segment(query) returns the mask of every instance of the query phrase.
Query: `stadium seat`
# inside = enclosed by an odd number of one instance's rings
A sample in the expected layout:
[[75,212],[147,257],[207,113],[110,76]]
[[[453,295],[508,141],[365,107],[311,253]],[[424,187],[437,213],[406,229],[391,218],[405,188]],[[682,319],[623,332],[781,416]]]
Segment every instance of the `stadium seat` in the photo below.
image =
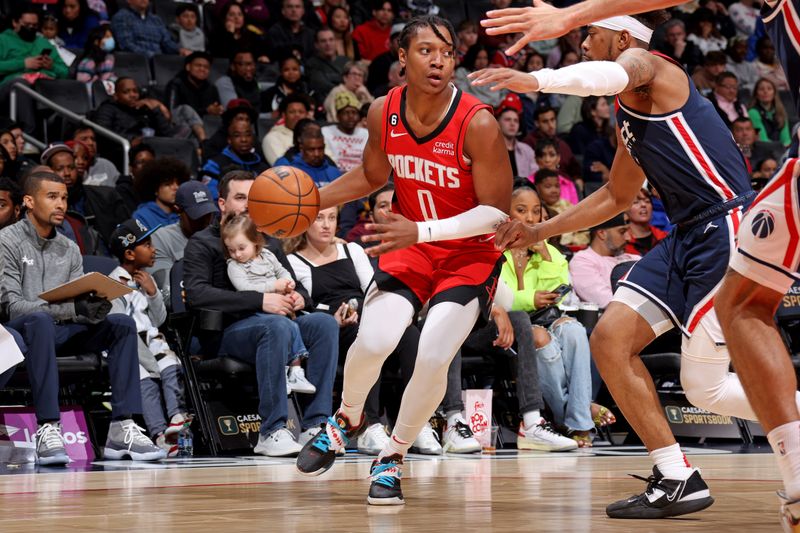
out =
[[230,64],[229,58],[217,58],[213,58],[213,59],[209,76],[209,82],[213,83],[221,77],[227,75]]
[[173,55],[161,54],[153,57],[153,65],[154,81],[157,86],[164,89],[173,78],[184,69],[184,58],[178,55]]
[[79,115],[86,115],[92,108],[90,98],[85,84],[76,80],[62,79],[41,79],[36,82],[35,88],[38,93],[43,96]]
[[127,52],[115,52],[114,57],[115,61],[114,70],[118,77],[129,77],[135,80],[140,89],[145,89],[149,87],[151,80],[149,62],[146,56],[140,54]]
[[154,149],[157,157],[173,157],[178,159],[188,166],[191,171],[192,175],[196,175],[199,167],[199,159],[193,142],[188,139],[182,139],[163,137],[150,137],[146,139],[146,143]]
[[203,123],[204,127],[207,137],[211,137],[221,128],[222,124],[222,120],[221,116],[207,114],[203,116]]
[[[176,19],[175,12],[178,5],[183,2],[179,0],[155,0],[153,3],[153,7],[155,14],[159,16],[163,21],[165,25],[169,27]],[[198,19],[198,25],[200,22]]]
[[118,260],[109,257],[90,255],[82,255],[83,265],[83,269],[85,273],[98,272],[105,275],[109,275],[113,270],[119,266]]

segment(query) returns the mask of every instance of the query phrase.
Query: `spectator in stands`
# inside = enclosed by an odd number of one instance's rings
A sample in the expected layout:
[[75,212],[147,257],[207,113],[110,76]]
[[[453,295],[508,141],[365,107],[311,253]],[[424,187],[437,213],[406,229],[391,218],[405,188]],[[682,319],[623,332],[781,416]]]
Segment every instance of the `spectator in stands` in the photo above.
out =
[[775,54],[775,48],[769,37],[765,36],[759,39],[756,43],[756,47],[757,59],[755,63],[758,71],[759,77],[770,79],[779,91],[789,91],[790,89],[784,72]]
[[202,169],[203,179],[210,191],[213,198],[218,199],[218,179],[231,169],[239,169],[248,171],[258,175],[269,167],[257,152],[254,147],[255,138],[253,125],[243,121],[234,121],[228,127],[228,144],[222,152],[208,160]]
[[269,46],[269,57],[274,58],[290,54],[294,46],[302,52],[303,59],[309,57],[313,54],[315,37],[313,30],[304,25],[305,8],[303,0],[282,0],[281,7],[281,16],[278,22],[267,31],[266,40]]
[[328,14],[330,10],[336,7],[345,5],[344,0],[322,0],[314,9],[314,13],[319,23],[320,27],[329,26],[329,19]]
[[360,103],[355,95],[347,91],[338,93],[335,102],[337,120],[336,124],[326,126],[321,129],[325,142],[326,147],[330,148],[334,160],[341,171],[346,172],[362,164],[362,154],[367,141],[368,135],[367,129],[359,126],[360,118]]
[[176,196],[179,185],[190,180],[190,170],[184,163],[177,159],[170,157],[160,157],[144,165],[136,184],[140,197],[146,200],[132,213],[132,218],[141,221],[148,229],[178,223],[179,216],[175,209]]
[[257,123],[258,115],[257,111],[253,108],[248,100],[236,98],[229,101],[227,105],[227,109],[222,113],[222,124],[212,136],[203,143],[203,150],[207,157],[213,156],[222,152],[228,143],[227,138],[228,127],[234,122],[239,121],[247,122],[250,126],[255,128]]
[[261,36],[245,24],[245,16],[241,5],[235,1],[225,5],[221,12],[221,21],[210,41],[211,52],[218,57],[224,57],[235,50],[247,50],[252,52],[259,62],[267,62],[268,56],[264,49]]
[[0,145],[3,149],[3,175],[16,179],[20,172],[18,161],[16,143],[13,134],[7,130],[0,130]]
[[732,126],[732,132],[735,141],[745,157],[748,167],[750,170],[763,160],[767,158],[772,158],[779,159],[783,150],[781,149],[776,150],[772,143],[764,143],[757,140],[757,133],[750,118],[748,117],[740,117],[735,120]]
[[73,150],[74,160],[76,171],[77,179],[84,183],[89,166],[89,149],[87,145],[82,142],[73,140],[70,140],[63,143]]
[[345,65],[342,82],[330,91],[324,101],[324,106],[326,113],[326,119],[330,122],[335,122],[336,118],[335,99],[339,93],[346,90],[351,92],[356,95],[362,105],[373,102],[374,98],[364,84],[364,81],[367,75],[367,69],[360,63],[350,62]]
[[117,80],[113,100],[104,101],[91,115],[94,122],[130,140],[151,136],[171,136],[172,130],[169,111],[161,102],[152,98],[142,99],[136,81],[128,77],[122,77]]
[[[221,242],[218,221],[189,238],[184,257],[184,285],[188,307],[223,311],[225,329],[220,338],[213,339],[201,334],[201,344],[207,346],[217,339],[220,357],[234,357],[255,365],[259,396],[258,412],[262,419],[259,440],[254,452],[272,456],[296,455],[303,445],[319,431],[321,425],[332,413],[332,391],[338,357],[338,324],[333,317],[325,313],[310,313],[296,318],[304,342],[310,349],[306,375],[317,390],[303,412],[298,443],[287,429],[286,363],[288,356],[289,323],[285,316],[310,306],[309,294],[299,282],[293,295],[235,291],[226,274],[227,268]],[[254,178],[252,172],[236,171],[225,175],[220,183],[218,204],[222,215],[243,213],[247,207],[247,197]],[[270,237],[266,246],[291,273],[291,267],[277,240]]]
[[[392,205],[394,194],[394,185],[390,182],[368,196],[366,205],[367,209],[367,216],[354,225],[346,234],[345,240],[349,242],[354,242],[365,248],[373,246],[378,242],[363,242],[361,238],[372,233],[366,229],[366,224],[372,223],[381,224],[388,222],[388,215],[392,210]],[[377,259],[373,262],[377,265]]]
[[309,97],[299,93],[295,93],[283,99],[279,107],[280,117],[284,124],[278,123],[267,133],[262,142],[262,149],[267,162],[272,166],[293,144],[293,131],[298,121],[308,116],[313,110],[313,104]]
[[256,64],[253,52],[246,50],[239,50],[232,54],[228,74],[219,78],[215,83],[223,106],[227,107],[230,101],[239,98],[249,101],[253,109],[259,109],[261,97],[256,75]]
[[274,85],[262,93],[261,104],[260,109],[262,113],[269,113],[276,119],[279,115],[280,102],[290,94],[297,93],[305,94],[313,96],[303,78],[302,73],[302,64],[295,55],[289,55],[279,60],[279,76]]
[[[559,196],[571,204],[576,204],[578,201],[578,194],[576,185],[561,169],[561,162],[560,157],[555,140],[548,138],[544,138],[537,141],[535,149],[535,156],[536,170],[543,169],[554,171],[558,174],[559,184]],[[529,182],[533,182],[535,179],[533,173],[527,176]]]
[[653,209],[650,192],[646,188],[642,188],[637,194],[630,208],[627,212],[628,216],[630,232],[625,252],[631,254],[643,256],[656,246],[657,243],[666,237],[668,233],[657,228],[651,224],[652,221]]
[[87,42],[88,36],[91,30],[100,25],[100,19],[99,15],[89,8],[87,0],[59,0],[56,9],[56,13],[58,13],[60,30],[59,36],[64,42],[63,46],[70,48],[77,49],[84,48]]
[[[527,135],[523,142],[534,148],[539,140],[546,139],[552,140],[556,144],[559,160],[560,169],[574,180],[575,184],[582,189],[581,169],[576,160],[568,143],[562,139],[557,134],[557,113],[555,109],[549,106],[542,106],[535,109],[533,117],[536,129]],[[543,57],[539,54],[534,53],[530,56],[536,56]]]
[[320,103],[324,101],[324,97],[341,81],[348,58],[337,53],[335,33],[329,28],[324,27],[316,33],[315,42],[315,54],[306,60],[306,70],[309,86],[315,93]]
[[371,0],[372,15],[371,19],[356,27],[352,35],[357,47],[359,57],[370,62],[383,53],[388,51],[392,25],[394,17],[394,10],[392,2],[381,0]]
[[129,316],[134,320],[138,334],[139,374],[143,416],[150,436],[158,446],[170,456],[178,455],[177,435],[185,425],[191,422],[186,409],[181,363],[158,328],[166,321],[167,314],[163,299],[155,280],[144,270],[153,265],[155,254],[151,236],[156,228],[148,229],[140,220],[130,219],[120,223],[111,238],[111,252],[121,263],[108,276],[124,284],[135,291],[112,301],[111,312]]
[[528,145],[518,139],[520,132],[520,116],[522,109],[522,104],[518,96],[513,93],[509,93],[497,109],[495,115],[505,142],[506,147],[511,162],[512,172],[514,176],[526,177],[534,173],[537,168],[534,150]]
[[[298,121],[292,132],[292,145],[276,162],[276,167],[279,160],[282,164],[286,164],[300,153],[300,138],[305,135],[305,130],[314,130],[321,133],[321,127],[315,120],[308,118],[303,118]],[[325,150],[325,157],[328,163],[332,166],[336,166],[336,162],[333,158],[333,154],[326,143]]]
[[723,52],[718,51],[708,52],[704,59],[702,68],[696,70],[692,76],[692,80],[697,88],[702,94],[708,96],[714,90],[717,77],[726,70],[727,58]]
[[[594,428],[591,411],[591,358],[586,330],[579,322],[567,317],[561,317],[557,307],[561,296],[553,290],[569,281],[569,269],[566,258],[554,247],[544,241],[529,248],[507,250],[504,254],[506,260],[501,270],[501,279],[513,292],[512,310],[531,314],[532,335],[542,395],[553,413],[554,422],[573,438],[579,447],[591,447],[590,431]],[[539,413],[541,403],[535,401],[529,406],[522,406],[523,424],[518,442],[535,449],[537,445],[547,449],[575,449],[574,445],[569,447],[558,433],[549,428]],[[513,190],[511,216],[531,225],[541,222],[542,206],[539,197],[533,189],[526,185]],[[518,365],[528,364],[519,358]]]
[[659,50],[666,55],[674,59],[684,66],[689,74],[693,73],[696,67],[702,63],[703,59],[703,53],[695,43],[690,40],[687,40],[687,36],[684,22],[678,18],[672,18],[663,25],[665,35],[665,39]]
[[215,85],[211,84],[208,80],[213,59],[210,54],[203,52],[193,52],[184,59],[184,69],[169,82],[166,88],[166,98],[169,109],[174,112],[180,106],[190,106],[199,116],[212,115],[222,115],[224,108],[220,102],[219,94]]
[[474,96],[484,103],[493,107],[497,107],[505,96],[507,91],[503,90],[497,91],[492,91],[488,88],[484,86],[473,86],[468,77],[470,73],[489,67],[489,49],[484,45],[479,43],[472,46],[466,53],[460,65],[456,70],[453,82],[461,91]]
[[704,56],[712,51],[724,51],[727,45],[727,41],[721,34],[716,24],[716,19],[714,13],[709,9],[705,7],[700,7],[692,14],[693,28],[687,38],[687,40],[695,44]]
[[[37,35],[39,24],[39,11],[27,2],[19,2],[14,8],[11,17],[12,27],[0,33],[0,97],[0,108],[8,110],[11,89],[15,80],[30,86],[39,78],[67,78],[68,68],[54,48],[46,39]],[[35,105],[31,97],[21,91],[17,91],[17,119],[26,133],[33,133],[36,125]],[[51,52],[44,53],[45,49]]]
[[552,49],[548,55],[546,65],[549,68],[557,68],[561,63],[566,54],[570,52],[579,56],[581,53],[581,44],[583,37],[581,28],[575,28],[558,39],[558,44]]
[[586,148],[583,161],[583,175],[586,181],[602,184],[606,183],[609,179],[611,166],[615,157],[617,146],[617,135],[614,129],[609,128],[607,135],[597,140],[591,142]]
[[759,8],[755,6],[754,0],[741,0],[728,6],[728,13],[737,31],[737,35],[746,38],[754,33],[759,14]]
[[467,19],[465,19],[456,26],[456,33],[457,39],[456,54],[457,66],[461,63],[469,49],[478,42],[478,27],[475,21]]
[[735,75],[729,72],[724,72],[717,76],[713,93],[709,98],[724,122],[730,128],[735,120],[739,118],[748,117],[748,112],[746,107],[738,100],[738,92],[739,90],[738,81]]
[[377,97],[382,96],[386,96],[391,89],[398,87],[404,84],[406,80],[405,77],[405,71],[399,61],[396,61],[390,65],[388,76],[388,83],[378,87],[374,95]]
[[215,3],[215,15],[219,20],[224,20],[224,16],[225,8],[232,3],[236,3],[242,8],[246,22],[253,25],[263,32],[265,31],[269,23],[269,18],[270,12],[264,0],[217,0]]
[[375,95],[377,90],[388,83],[389,79],[389,71],[392,64],[398,61],[399,57],[399,37],[406,23],[396,23],[391,26],[391,30],[388,50],[377,56],[369,63],[368,76],[366,81],[366,85],[371,94]]
[[597,304],[601,309],[605,309],[612,299],[613,293],[610,276],[614,266],[622,262],[638,260],[641,256],[625,253],[628,242],[630,229],[628,220],[624,214],[620,214],[610,220],[591,228],[591,243],[587,249],[577,252],[569,263],[569,270],[576,295],[583,301]]
[[[67,190],[61,178],[49,172],[34,172],[26,178],[24,202],[28,212],[22,220],[0,232],[0,246],[4,271],[2,282],[3,301],[7,303],[11,321],[9,325],[21,333],[31,347],[37,347],[47,354],[44,360],[48,366],[43,389],[46,396],[40,400],[41,410],[37,415],[41,423],[49,423],[47,446],[39,448],[40,456],[44,450],[63,450],[64,442],[59,429],[58,380],[55,358],[56,350],[80,349],[106,353],[111,382],[112,420],[103,454],[108,459],[159,460],[167,455],[149,440],[131,418],[141,412],[141,396],[138,385],[137,333],[133,319],[124,315],[108,314],[112,306],[108,301],[88,293],[67,301],[48,303],[37,297],[43,292],[75,279],[83,274],[82,260],[77,246],[54,230],[63,220],[67,205]],[[42,320],[41,311],[50,316],[51,320]]]
[[[558,171],[551,168],[541,167],[534,175],[534,182],[537,195],[547,210],[551,211],[553,215],[563,212],[574,204],[562,197],[560,184],[562,177]],[[585,231],[562,234],[559,241],[562,246],[583,248],[589,243],[589,234]],[[545,150],[548,144],[552,150],[552,157],[558,155],[551,141],[543,140],[540,144],[540,154],[546,157]],[[549,163],[543,162],[540,166],[544,165]]]
[[611,110],[606,97],[589,96],[582,101],[581,108],[581,115],[582,121],[578,123],[571,129],[568,140],[571,148],[574,154],[583,154],[586,146],[593,141],[603,137],[607,134]]
[[116,184],[120,174],[115,165],[109,160],[99,156],[97,153],[97,148],[96,135],[92,127],[84,125],[77,125],[74,131],[73,140],[83,143],[88,148],[87,159],[88,167],[83,182],[84,185],[98,186],[97,185],[112,187]]
[[775,158],[767,157],[758,163],[752,175],[751,185],[756,192],[760,191],[774,175],[778,168],[778,162]]
[[292,160],[281,158],[276,161],[276,166],[286,165],[301,169],[312,178],[315,184],[319,187],[325,186],[341,176],[342,171],[328,161],[325,156],[325,140],[320,130],[315,128],[307,128],[299,138],[300,151]]
[[0,144],[0,177],[4,178],[15,179],[16,173],[12,167],[13,162],[10,157],[5,147]]
[[760,140],[766,142],[779,142],[784,146],[788,146],[791,142],[791,136],[789,128],[789,122],[786,110],[774,84],[770,79],[762,78],[756,83],[754,93],[748,110],[748,114],[754,127],[758,132]]
[[155,159],[155,151],[147,144],[143,142],[132,147],[129,153],[130,167],[130,175],[120,175],[114,187],[122,198],[129,213],[133,213],[139,205],[144,199],[140,198],[136,184],[146,163]]
[[114,93],[114,87],[117,77],[114,71],[115,59],[113,54],[116,44],[109,25],[105,24],[92,29],[89,33],[86,42],[86,46],[78,63],[76,75],[77,80],[87,84],[87,89],[91,89],[92,84],[98,81],[102,82],[106,93],[110,95]]
[[159,227],[152,235],[152,243],[155,250],[155,257],[154,264],[147,269],[159,282],[165,302],[170,302],[170,272],[174,264],[183,258],[185,248],[191,236],[207,227],[218,212],[208,188],[199,181],[191,180],[183,183],[179,186],[173,208],[179,215],[179,223]]
[[352,22],[348,10],[341,6],[335,6],[328,11],[328,23],[331,29],[334,33],[336,44],[336,54],[347,57],[352,61],[358,59],[356,46],[352,36]]
[[191,3],[181,2],[177,4],[175,13],[176,19],[175,23],[170,28],[177,33],[179,46],[184,49],[194,52],[206,52],[206,37],[202,29],[198,25],[200,18],[200,13],[197,4]]
[[28,164],[33,164],[32,161],[25,157],[24,151],[25,147],[25,141],[22,127],[19,123],[6,119],[0,117],[0,130],[6,130],[11,133],[14,141],[14,145],[16,149],[17,161],[21,166],[25,166]]
[[160,17],[149,12],[149,0],[128,0],[127,6],[123,7],[112,17],[111,24],[113,33],[121,51],[138,53],[150,58],[157,54],[175,54],[188,55],[192,51],[180,48]]
[[753,91],[756,82],[759,78],[758,69],[754,62],[746,60],[747,50],[747,42],[746,38],[736,37],[731,40],[727,51],[728,59],[725,70],[731,72],[737,76],[741,88]]
[[[14,180],[3,175],[0,170],[0,229],[4,228],[17,222],[20,214],[22,199],[22,191]],[[2,153],[5,149],[0,149],[0,157],[2,157]]]

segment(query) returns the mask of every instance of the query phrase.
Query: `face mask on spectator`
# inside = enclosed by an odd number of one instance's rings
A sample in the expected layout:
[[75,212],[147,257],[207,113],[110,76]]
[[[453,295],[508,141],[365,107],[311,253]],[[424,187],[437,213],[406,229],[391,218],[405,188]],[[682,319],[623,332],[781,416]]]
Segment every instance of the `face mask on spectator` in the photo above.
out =
[[37,35],[37,31],[36,27],[32,26],[28,26],[22,25],[18,31],[18,35],[23,41],[30,42],[34,41]]
[[104,39],[101,43],[101,47],[103,51],[108,52],[112,52],[115,48],[115,39],[112,37],[107,38],[109,39]]

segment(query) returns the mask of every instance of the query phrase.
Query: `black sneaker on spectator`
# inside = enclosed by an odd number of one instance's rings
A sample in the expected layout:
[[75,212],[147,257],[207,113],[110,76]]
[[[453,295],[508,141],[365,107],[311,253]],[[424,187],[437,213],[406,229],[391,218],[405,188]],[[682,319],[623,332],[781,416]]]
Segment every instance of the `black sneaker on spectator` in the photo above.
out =
[[61,427],[59,422],[49,422],[39,426],[36,432],[36,450],[37,462],[41,465],[65,465],[69,463],[69,458],[65,449],[65,443],[61,431]]
[[289,430],[285,428],[280,428],[266,437],[259,435],[259,439],[257,444],[254,449],[255,453],[271,457],[283,457],[294,456],[298,454],[302,448]]
[[153,461],[163,459],[167,456],[167,452],[153,443],[145,434],[143,429],[130,419],[119,421],[112,421],[109,426],[108,436],[103,453],[104,459],[121,459],[128,457],[135,461]]
[[359,453],[376,456],[381,452],[388,443],[390,439],[383,424],[376,423],[369,426],[366,430],[358,439],[357,448]]
[[664,518],[692,513],[705,509],[714,503],[707,485],[703,480],[698,469],[694,469],[691,475],[685,480],[665,478],[657,467],[653,467],[653,475],[647,478],[635,475],[631,476],[646,482],[647,486],[644,493],[607,505],[606,512],[610,518],[634,519],[649,519]]
[[401,505],[405,503],[402,493],[401,486],[402,467],[403,461],[400,455],[396,454],[379,459],[376,459],[372,464],[370,472],[371,483],[367,501],[371,505]]
[[331,468],[337,455],[348,446],[353,439],[357,439],[365,429],[365,417],[363,413],[359,424],[354,426],[348,421],[347,417],[337,411],[326,423],[324,429],[316,434],[313,438],[304,445],[298,456],[296,464],[300,473],[309,476],[319,475]]
[[422,429],[417,437],[412,444],[411,449],[413,453],[428,455],[441,455],[443,452],[438,436],[428,421]]
[[517,448],[520,450],[533,450],[553,452],[554,451],[568,451],[578,449],[578,442],[561,434],[554,429],[551,424],[543,419],[539,423],[528,429],[524,429],[524,424],[520,423],[517,439]]
[[473,453],[481,451],[481,444],[475,439],[472,431],[464,419],[458,416],[455,424],[447,428],[444,435],[443,450],[445,453],[466,454]]

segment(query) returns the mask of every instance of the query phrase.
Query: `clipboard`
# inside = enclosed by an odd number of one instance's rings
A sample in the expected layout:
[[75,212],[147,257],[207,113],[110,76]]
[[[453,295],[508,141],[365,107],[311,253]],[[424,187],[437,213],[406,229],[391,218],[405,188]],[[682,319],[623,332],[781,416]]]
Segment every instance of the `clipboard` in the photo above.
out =
[[121,283],[103,274],[96,272],[92,272],[86,274],[66,283],[40,294],[38,297],[50,303],[54,303],[72,299],[89,292],[93,292],[97,295],[110,301],[125,295],[134,290]]

